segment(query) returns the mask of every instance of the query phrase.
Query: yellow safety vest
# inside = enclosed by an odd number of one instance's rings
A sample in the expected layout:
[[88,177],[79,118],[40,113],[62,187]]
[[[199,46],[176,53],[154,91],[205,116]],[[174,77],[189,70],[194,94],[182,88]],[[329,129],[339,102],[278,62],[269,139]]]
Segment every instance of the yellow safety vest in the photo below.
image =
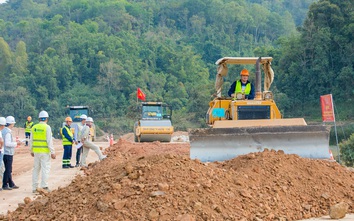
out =
[[235,91],[235,95],[237,93],[242,93],[246,95],[249,95],[251,90],[251,86],[250,82],[247,83],[244,91],[242,91],[242,87],[241,82],[239,79],[236,83]]
[[31,131],[32,125],[33,127],[33,122],[30,122],[26,121],[25,126],[26,124],[25,132],[30,133]]
[[[62,134],[62,144],[65,145],[72,145],[72,142],[71,142],[65,137],[63,133]],[[66,130],[68,135],[72,138],[70,139],[73,139],[73,134],[71,130],[66,126],[65,125],[62,129],[62,130]]]
[[47,140],[46,141],[47,124],[37,124],[32,127],[32,134],[33,140],[32,147],[33,153],[50,153],[50,149],[49,151]]

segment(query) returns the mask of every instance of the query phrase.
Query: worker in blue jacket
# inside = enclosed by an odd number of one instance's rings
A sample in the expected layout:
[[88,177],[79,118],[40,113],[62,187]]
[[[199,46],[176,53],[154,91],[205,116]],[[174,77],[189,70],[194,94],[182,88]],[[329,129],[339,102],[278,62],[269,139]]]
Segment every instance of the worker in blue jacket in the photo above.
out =
[[70,126],[72,122],[72,118],[67,116],[65,120],[66,124],[62,129],[62,142],[64,150],[62,162],[62,168],[64,169],[73,168],[75,167],[71,165],[72,150],[72,146],[74,142],[74,137]]
[[[234,97],[238,94],[243,94],[242,99],[247,99],[251,100],[254,99],[255,95],[255,91],[254,86],[249,80],[248,82],[249,74],[249,73],[247,69],[243,69],[240,73],[241,78],[233,83],[230,88],[228,92],[228,95],[231,97],[235,98],[237,97]],[[239,98],[237,98],[237,99],[241,99]]]

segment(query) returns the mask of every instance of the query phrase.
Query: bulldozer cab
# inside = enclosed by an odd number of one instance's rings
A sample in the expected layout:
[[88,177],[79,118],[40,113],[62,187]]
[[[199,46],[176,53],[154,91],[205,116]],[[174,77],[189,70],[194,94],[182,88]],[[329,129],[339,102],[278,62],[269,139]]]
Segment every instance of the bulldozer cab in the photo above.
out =
[[143,120],[155,120],[170,119],[171,121],[171,116],[172,112],[170,107],[168,105],[164,104],[161,102],[142,102],[141,107],[141,115]]
[[[220,59],[216,62],[217,66],[217,71],[215,87],[217,97],[209,103],[209,109],[206,116],[206,123],[212,127],[226,127],[242,125],[243,128],[246,125],[252,126],[248,120],[258,120],[265,119],[267,125],[270,119],[281,119],[282,116],[273,98],[273,93],[269,90],[274,78],[274,72],[271,67],[272,57],[225,57]],[[228,65],[242,65],[244,66],[255,65],[255,80],[254,85],[255,97],[251,101],[245,98],[244,94],[235,94],[235,97],[226,97],[221,94],[223,82],[223,78],[228,75]],[[304,121],[295,119],[292,122],[297,125],[304,125]],[[262,92],[261,81],[262,71],[263,69],[264,81],[263,91]]]

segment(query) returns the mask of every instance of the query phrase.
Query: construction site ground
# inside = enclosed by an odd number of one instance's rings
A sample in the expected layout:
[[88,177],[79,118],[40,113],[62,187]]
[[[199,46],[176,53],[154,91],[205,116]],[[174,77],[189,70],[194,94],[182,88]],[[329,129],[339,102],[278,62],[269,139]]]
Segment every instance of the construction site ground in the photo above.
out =
[[[343,201],[349,205],[347,216],[340,220],[354,220],[354,173],[352,169],[344,167],[334,162],[301,158],[295,155],[287,155],[281,152],[267,151],[245,155],[225,162],[205,163],[189,159],[189,147],[187,132],[176,132],[173,137],[173,142],[169,143],[154,142],[150,143],[133,143],[133,134],[116,137],[114,145],[108,148],[110,142],[102,139],[98,143],[109,157],[101,162],[97,162],[97,156],[91,150],[88,158],[89,168],[84,170],[77,168],[61,169],[62,149],[61,140],[54,140],[58,158],[53,160],[49,181],[51,192],[38,195],[32,194],[31,181],[33,160],[27,147],[19,147],[14,157],[13,179],[20,189],[0,192],[0,220],[146,220],[257,220],[329,220],[329,207]],[[14,135],[23,140],[23,131],[14,129]],[[73,150],[72,165],[77,151]]]

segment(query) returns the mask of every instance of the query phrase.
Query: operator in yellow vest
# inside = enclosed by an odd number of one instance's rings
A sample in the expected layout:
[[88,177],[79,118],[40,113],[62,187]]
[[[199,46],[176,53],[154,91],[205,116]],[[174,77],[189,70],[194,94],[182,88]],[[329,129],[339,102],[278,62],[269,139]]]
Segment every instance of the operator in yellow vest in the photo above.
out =
[[[241,78],[233,83],[230,88],[228,92],[228,95],[231,97],[236,98],[237,93],[242,95],[241,98],[242,99],[246,99],[253,100],[255,96],[255,91],[254,86],[249,80],[248,82],[249,74],[249,73],[247,69],[243,69],[240,73]],[[240,98],[237,97],[237,99],[240,99]]]
[[91,117],[87,117],[86,124],[83,128],[82,131],[81,137],[81,141],[83,144],[83,151],[81,165],[82,166],[86,167],[86,159],[90,149],[94,151],[97,155],[100,161],[106,158],[106,155],[103,155],[99,147],[92,142],[90,138],[90,127],[92,126],[93,120]]
[[25,135],[26,139],[25,146],[28,146],[28,142],[30,138],[31,130],[31,129],[33,125],[32,118],[33,117],[29,116],[28,115],[27,120],[24,126],[25,130]]
[[73,168],[75,167],[71,165],[72,150],[72,146],[74,142],[74,139],[73,134],[71,130],[72,118],[70,117],[66,117],[65,119],[66,125],[61,129],[62,131],[62,142],[64,150],[62,162],[62,168],[64,169]]
[[41,183],[40,187],[45,190],[49,191],[48,185],[48,181],[51,165],[50,158],[54,159],[56,158],[55,151],[53,144],[52,133],[51,127],[47,124],[49,115],[46,111],[41,111],[39,114],[39,123],[34,125],[31,130],[30,142],[31,156],[34,157],[34,164],[32,178],[32,192],[37,194],[37,188],[39,183],[38,180],[41,171]]

